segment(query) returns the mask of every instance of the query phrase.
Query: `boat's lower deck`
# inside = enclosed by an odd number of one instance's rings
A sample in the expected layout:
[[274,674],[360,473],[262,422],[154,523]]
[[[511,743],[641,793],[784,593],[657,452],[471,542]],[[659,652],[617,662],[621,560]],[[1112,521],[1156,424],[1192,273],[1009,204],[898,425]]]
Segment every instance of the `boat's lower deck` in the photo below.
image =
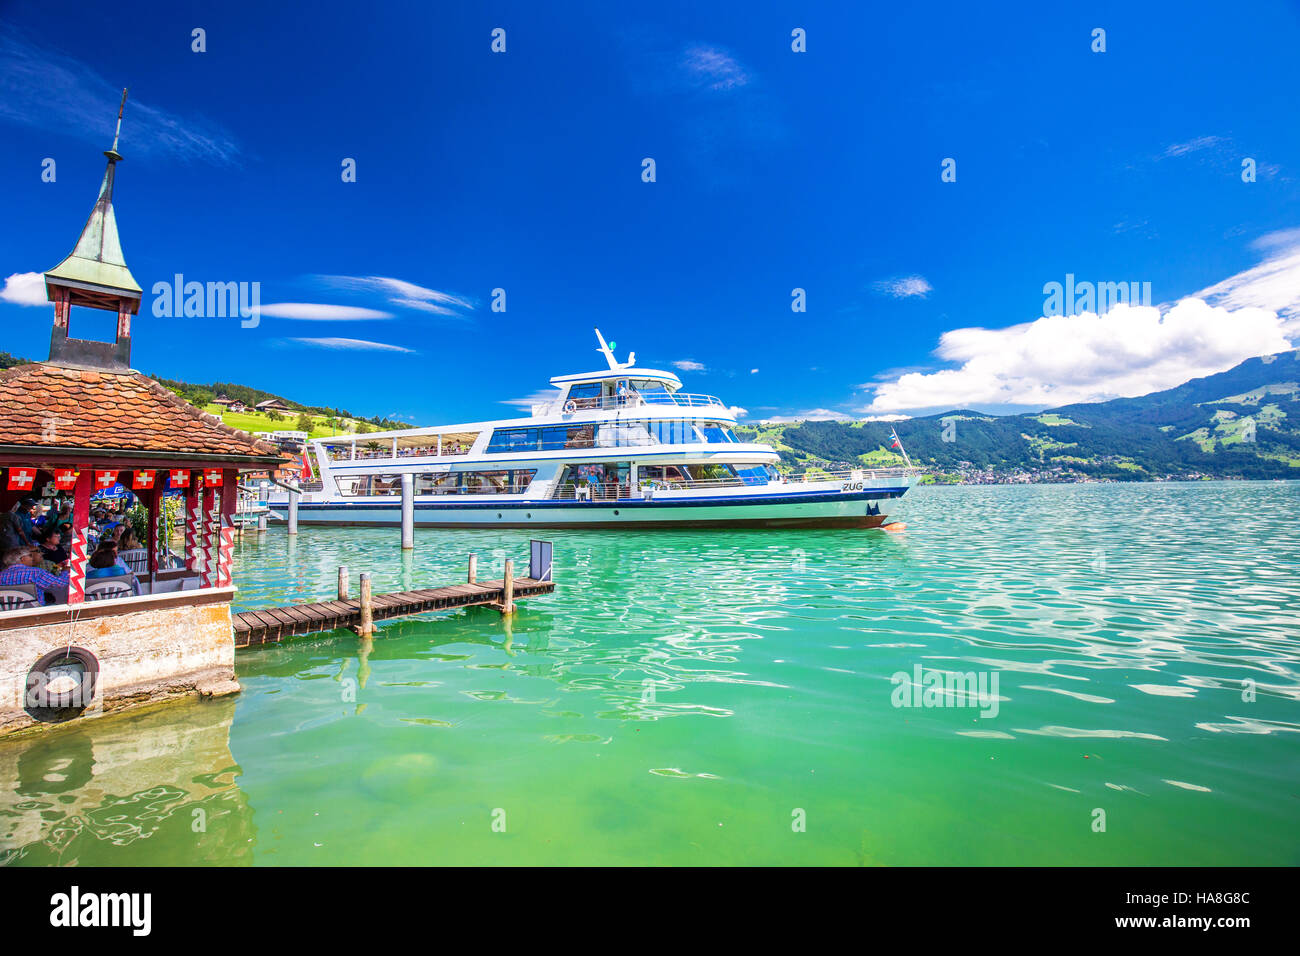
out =
[[[587,501],[559,500],[413,501],[413,520],[416,527],[587,528],[679,528],[683,527],[814,528],[837,527],[860,528],[878,527],[887,519],[880,506],[885,500],[899,497],[907,490],[905,486],[849,492],[752,494],[721,499],[717,496],[636,498]],[[298,507],[298,523],[306,525],[378,526],[401,524],[401,500],[355,502],[337,500],[301,501]],[[283,516],[286,509],[277,502],[276,509]]]

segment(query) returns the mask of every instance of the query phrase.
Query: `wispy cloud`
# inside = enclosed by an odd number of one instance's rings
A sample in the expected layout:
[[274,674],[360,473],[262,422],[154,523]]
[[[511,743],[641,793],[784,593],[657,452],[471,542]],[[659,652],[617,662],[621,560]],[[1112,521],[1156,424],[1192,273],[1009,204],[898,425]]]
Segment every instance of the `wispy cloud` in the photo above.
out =
[[386,297],[390,305],[460,319],[468,318],[464,313],[474,310],[474,302],[464,297],[429,288],[397,278],[378,276],[321,275],[316,278],[332,286],[381,294]]
[[[87,65],[52,48],[40,46],[16,31],[10,24],[0,20],[0,119],[70,135],[104,149],[111,143],[122,86],[109,82]],[[150,104],[153,89],[132,92],[124,119],[120,150],[125,154],[157,152],[223,166],[239,165],[242,149],[230,134],[215,124],[193,116],[181,116]]]
[[342,321],[375,320],[390,319],[394,317],[392,313],[365,308],[322,303],[271,303],[260,307],[260,315],[293,320]]
[[703,45],[695,45],[686,49],[680,63],[681,68],[694,85],[716,91],[728,91],[748,85],[752,76],[734,57],[721,48]]
[[1254,307],[1274,312],[1286,318],[1289,334],[1300,335],[1300,227],[1266,234],[1253,242],[1252,247],[1268,254],[1262,263],[1198,292],[1197,297],[1232,310]]
[[288,341],[311,347],[333,350],[352,351],[381,351],[413,354],[415,350],[395,345],[360,339],[337,337],[292,337]]
[[853,416],[845,413],[823,408],[815,408],[809,410],[790,414],[778,415],[762,419],[761,423],[790,423],[804,421],[853,421]]
[[675,368],[682,371],[693,372],[704,371],[707,367],[699,362],[687,359],[676,360],[671,363]]
[[0,291],[0,301],[8,302],[13,304],[29,306],[46,305],[47,299],[43,277],[41,273],[30,272],[28,273],[16,273],[7,277],[3,287]]
[[923,276],[917,275],[911,276],[894,278],[877,281],[874,285],[877,292],[895,298],[926,297],[933,287]]
[[1164,157],[1176,157],[1211,148],[1225,142],[1224,138],[1218,136],[1211,135],[1198,137],[1187,142],[1171,144],[1164,152]]

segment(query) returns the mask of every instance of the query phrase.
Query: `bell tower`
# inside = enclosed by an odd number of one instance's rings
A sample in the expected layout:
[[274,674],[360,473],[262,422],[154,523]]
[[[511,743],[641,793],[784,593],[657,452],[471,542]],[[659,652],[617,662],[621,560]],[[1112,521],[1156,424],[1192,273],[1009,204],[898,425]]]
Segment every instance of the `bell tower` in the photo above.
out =
[[[117,151],[122,116],[127,96],[124,88],[112,147],[106,153],[107,167],[98,197],[74,250],[59,264],[44,275],[48,300],[56,305],[51,339],[49,361],[54,364],[113,369],[130,367],[131,333],[131,316],[138,313],[143,293],[125,263],[112,203],[116,164],[124,158]],[[117,313],[116,336],[112,343],[72,338],[69,333],[71,309],[74,305]]]

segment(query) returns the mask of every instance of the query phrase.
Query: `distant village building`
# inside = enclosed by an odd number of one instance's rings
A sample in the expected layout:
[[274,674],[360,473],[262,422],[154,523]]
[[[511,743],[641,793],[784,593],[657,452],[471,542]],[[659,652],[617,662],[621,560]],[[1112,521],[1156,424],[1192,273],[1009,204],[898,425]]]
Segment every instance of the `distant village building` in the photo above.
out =
[[240,413],[245,412],[247,408],[246,404],[237,399],[230,399],[223,396],[213,399],[213,404],[220,406],[225,410]]
[[[49,360],[0,371],[0,510],[14,510],[52,487],[52,518],[66,506],[68,571],[55,575],[15,559],[21,548],[0,556],[0,734],[177,697],[235,693],[231,615],[233,535],[241,469],[277,469],[283,458],[274,446],[225,425],[130,367],[131,317],[139,310],[141,290],[124,261],[112,204],[116,164],[122,160],[115,138],[98,198],[73,252],[45,275],[47,296],[55,304]],[[92,516],[92,495],[122,485],[148,509],[146,540],[134,555],[117,554],[133,573],[90,577],[91,547],[108,531]],[[113,343],[76,339],[69,334],[72,305],[115,312],[118,319]],[[162,504],[167,497],[180,498],[184,525],[184,553],[173,554],[159,534]]]
[[278,399],[269,399],[256,404],[255,409],[261,412],[277,411],[278,412],[288,412],[292,410],[288,405]]

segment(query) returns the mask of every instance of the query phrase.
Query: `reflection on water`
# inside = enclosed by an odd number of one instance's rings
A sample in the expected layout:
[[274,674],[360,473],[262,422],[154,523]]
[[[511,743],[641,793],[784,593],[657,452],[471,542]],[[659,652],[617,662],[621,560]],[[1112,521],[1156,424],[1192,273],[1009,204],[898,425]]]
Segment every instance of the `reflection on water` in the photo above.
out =
[[[136,721],[160,742],[131,758],[132,721],[112,721],[47,742],[0,747],[0,769],[15,780],[0,849],[23,862],[124,862],[133,859],[290,864],[379,863],[1299,863],[1294,793],[1300,770],[1295,704],[1300,698],[1300,543],[1292,529],[1300,488],[1293,484],[1198,484],[917,489],[898,510],[909,531],[546,533],[555,543],[557,594],[523,601],[514,619],[481,607],[388,623],[369,641],[338,632],[240,653],[237,670],[245,691],[220,723],[216,704],[162,711]],[[279,530],[241,542],[235,575],[244,607],[329,597],[340,564],[372,574],[377,593],[462,581],[469,551],[478,552],[481,578],[498,576],[505,557],[526,561],[526,533],[418,530],[415,553],[401,553],[397,529],[306,529],[296,542]],[[892,676],[914,669],[998,674],[999,711],[894,707]],[[227,810],[224,824],[193,835],[188,816],[208,800]],[[1104,835],[1090,827],[1099,806],[1113,823]],[[806,813],[807,830],[791,830],[793,811]]]
[[236,703],[228,700],[174,706],[140,715],[97,719],[36,738],[0,744],[0,862],[33,865],[191,865],[213,862],[236,864],[250,862],[254,830],[251,811],[235,783],[238,772],[229,748],[229,731]]

